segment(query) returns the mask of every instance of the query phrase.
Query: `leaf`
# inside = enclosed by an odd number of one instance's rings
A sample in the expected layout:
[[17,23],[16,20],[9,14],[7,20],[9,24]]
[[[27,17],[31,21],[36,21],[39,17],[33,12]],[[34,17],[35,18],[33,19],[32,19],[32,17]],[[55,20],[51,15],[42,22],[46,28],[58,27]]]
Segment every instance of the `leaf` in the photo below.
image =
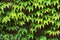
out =
[[52,0],[52,4],[54,4],[54,6],[59,3],[59,0]]
[[47,40],[58,40],[58,38],[50,38]]
[[33,11],[33,6],[27,6],[26,9],[28,9],[29,13],[31,11]]
[[17,15],[18,18],[23,19],[21,18],[25,19],[26,17],[26,16],[23,12],[19,12]]
[[27,40],[27,38],[26,37],[22,37],[21,40]]
[[58,4],[57,7],[58,10],[60,8],[60,4]]
[[7,26],[6,30],[12,31],[17,30],[18,30],[19,27],[17,26]]
[[26,23],[23,21],[19,21],[16,23],[22,26]]
[[49,20],[50,22],[50,17],[49,19],[44,20],[44,24],[48,24]]
[[30,28],[31,33],[33,33],[37,31],[36,29]]
[[37,24],[32,23],[31,25],[33,29],[34,27],[35,31],[37,28],[40,29],[43,27],[44,29],[44,24],[42,23],[39,24],[35,23]]
[[55,36],[57,34],[59,37],[60,31],[58,30],[54,31],[50,30],[49,30],[45,32],[47,33],[45,34],[49,33],[47,34]]
[[59,29],[60,26],[60,21],[56,21],[55,24]]
[[45,1],[43,0],[38,0],[39,3],[43,3]]
[[18,33],[24,35],[22,34],[27,33],[27,30],[25,28],[20,28],[20,31],[19,29]]
[[10,17],[9,16],[5,16],[2,20],[2,23],[8,23],[6,22],[10,21]]
[[28,1],[29,2],[21,2],[18,4],[25,6],[26,7],[29,3],[29,5],[32,4]]
[[43,20],[42,18],[36,18],[35,21],[36,22],[37,21],[38,25],[40,21],[42,24]]
[[42,36],[38,39],[41,40],[46,40],[46,37],[44,36]]
[[13,11],[11,11],[9,15],[9,17],[13,18],[16,17],[16,13]]
[[27,35],[28,40],[31,38],[33,39],[34,35],[33,37],[33,34],[29,33]]
[[10,40],[10,35],[8,34],[4,34],[3,39],[6,40]]
[[47,4],[45,5],[51,5],[51,0],[46,0],[43,2]]
[[15,5],[17,4],[13,5],[14,10],[18,9],[23,10],[21,9],[25,9],[23,5]]
[[26,19],[27,23],[28,22],[32,19],[30,16],[27,16]]
[[43,16],[43,12],[39,11],[37,11],[35,15],[35,16],[38,15],[38,17],[41,16]]
[[1,34],[0,32],[0,40],[3,40],[2,36],[3,38],[3,36],[2,32]]
[[37,6],[40,10],[41,7],[42,9],[46,6],[43,4],[41,4],[33,2],[33,7],[34,5],[36,10]]

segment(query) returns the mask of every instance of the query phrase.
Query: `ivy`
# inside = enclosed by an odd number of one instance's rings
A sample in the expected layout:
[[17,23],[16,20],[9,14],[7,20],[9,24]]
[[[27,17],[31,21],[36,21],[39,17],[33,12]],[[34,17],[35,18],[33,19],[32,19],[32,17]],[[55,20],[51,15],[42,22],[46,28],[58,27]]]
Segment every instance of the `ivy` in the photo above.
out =
[[[55,39],[54,36],[59,36],[60,34],[60,29],[59,31],[60,27],[60,0],[1,0],[0,3],[0,34],[1,32],[0,36],[0,40],[36,40],[34,39],[39,40],[47,40],[47,39],[50,40],[57,40],[60,38],[55,37],[58,39]],[[54,38],[50,39],[51,38],[48,39],[49,36],[52,36]],[[48,34],[48,38],[47,36]]]

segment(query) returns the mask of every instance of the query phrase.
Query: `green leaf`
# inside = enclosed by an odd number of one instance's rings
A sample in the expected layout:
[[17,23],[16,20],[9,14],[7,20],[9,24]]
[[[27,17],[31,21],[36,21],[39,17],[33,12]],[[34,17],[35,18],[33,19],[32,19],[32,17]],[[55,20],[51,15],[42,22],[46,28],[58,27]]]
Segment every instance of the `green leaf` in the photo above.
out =
[[50,38],[47,40],[58,40],[58,38]]
[[30,16],[27,16],[26,19],[27,23],[28,22],[32,19]]
[[42,36],[38,39],[41,40],[47,40],[45,36]]
[[30,28],[31,33],[33,33],[37,31],[34,27],[34,29],[32,28]]
[[50,30],[49,30],[45,32],[47,33],[45,34],[49,33],[47,34],[55,36],[57,34],[59,37],[60,31],[58,30],[54,31]]
[[36,17],[35,22],[37,21],[38,25],[41,21],[42,24],[43,20],[42,18],[37,18]]
[[28,40],[31,38],[33,39],[34,35],[33,37],[33,34],[29,33],[27,35]]
[[12,31],[17,30],[18,30],[19,27],[17,26],[7,26],[6,30]]
[[52,5],[53,3],[55,7],[56,4],[59,4],[59,0],[52,0]]
[[2,23],[8,23],[6,22],[10,21],[10,17],[9,16],[5,16],[2,20]]
[[33,11],[33,6],[27,6],[27,8],[26,8],[29,12],[32,11]]
[[27,40],[27,38],[26,37],[22,37],[21,40]]
[[24,35],[22,34],[27,33],[27,30],[25,28],[20,28],[20,31],[19,29],[18,33]]

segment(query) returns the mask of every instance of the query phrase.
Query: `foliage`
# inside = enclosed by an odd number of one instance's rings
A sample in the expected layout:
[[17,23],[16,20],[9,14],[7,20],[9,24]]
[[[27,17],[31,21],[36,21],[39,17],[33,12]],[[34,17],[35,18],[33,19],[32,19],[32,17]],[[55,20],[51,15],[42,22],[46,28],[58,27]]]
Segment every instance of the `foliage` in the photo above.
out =
[[[55,36],[59,36],[60,34],[60,29],[59,31],[60,27],[60,0],[1,0],[0,3],[0,39],[3,40],[35,40],[33,39],[40,40],[47,40],[47,33],[50,37],[52,34],[53,38]],[[40,34],[42,29],[43,33],[44,34]],[[38,30],[40,32],[38,35]],[[56,40],[54,39],[56,38],[52,39],[50,40]],[[55,39],[58,40],[58,39],[59,38]]]

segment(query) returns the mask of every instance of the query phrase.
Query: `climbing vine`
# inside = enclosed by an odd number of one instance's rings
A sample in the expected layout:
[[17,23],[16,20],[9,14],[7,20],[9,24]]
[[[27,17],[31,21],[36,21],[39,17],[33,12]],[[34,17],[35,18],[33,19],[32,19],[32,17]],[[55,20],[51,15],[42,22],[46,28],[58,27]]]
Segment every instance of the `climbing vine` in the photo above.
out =
[[0,3],[0,40],[59,40],[60,38],[59,39],[60,33],[60,0],[1,0]]

